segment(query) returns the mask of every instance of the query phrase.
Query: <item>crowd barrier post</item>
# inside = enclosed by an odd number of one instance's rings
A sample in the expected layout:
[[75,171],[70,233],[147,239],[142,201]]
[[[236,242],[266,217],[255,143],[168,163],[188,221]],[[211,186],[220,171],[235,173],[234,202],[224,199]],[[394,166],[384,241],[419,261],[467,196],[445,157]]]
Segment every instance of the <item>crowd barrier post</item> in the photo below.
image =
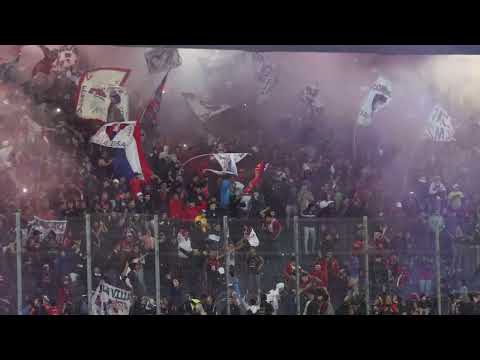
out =
[[435,252],[436,274],[436,286],[437,308],[437,313],[438,315],[442,315],[441,297],[441,280],[440,257],[440,225],[438,224],[435,229]]
[[87,297],[88,311],[88,315],[91,315],[92,303],[91,305],[92,287],[92,263],[91,240],[91,221],[90,214],[85,214],[85,219],[86,241],[87,267]]
[[17,314],[22,315],[23,302],[22,273],[22,256],[21,221],[21,214],[18,210],[15,215],[16,240],[16,278],[17,300]]
[[364,215],[363,220],[364,241],[365,263],[365,294],[366,312],[366,316],[370,315],[370,285],[369,262],[369,244],[368,221],[368,217]]
[[229,299],[229,295],[230,273],[229,271],[230,267],[230,259],[229,238],[228,217],[229,216],[224,216],[223,219],[223,232],[225,241],[226,253],[226,260],[225,264],[226,264],[225,274],[226,278],[226,303],[227,315],[231,315],[231,312]]
[[155,256],[155,278],[156,300],[156,315],[161,315],[160,307],[161,293],[160,284],[161,286],[160,277],[160,262],[159,255],[160,257],[159,246],[159,236],[158,219],[158,215],[154,215],[154,234]]
[[299,294],[300,288],[300,274],[299,270],[300,266],[299,247],[299,231],[298,216],[294,216],[294,233],[295,253],[295,257],[296,267],[295,271],[296,275],[296,293],[295,291],[296,299],[296,311],[297,315],[300,315],[301,313],[300,292]]

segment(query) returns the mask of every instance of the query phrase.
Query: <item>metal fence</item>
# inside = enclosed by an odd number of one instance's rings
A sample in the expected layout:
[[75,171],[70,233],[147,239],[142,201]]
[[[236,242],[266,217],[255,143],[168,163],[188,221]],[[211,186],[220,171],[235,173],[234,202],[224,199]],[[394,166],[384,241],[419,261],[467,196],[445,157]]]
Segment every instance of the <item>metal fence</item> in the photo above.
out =
[[[79,218],[69,218],[64,236],[42,236],[32,231],[20,213],[2,216],[0,221],[2,250],[1,259],[0,298],[1,314],[30,314],[33,302],[46,301],[62,313],[80,315],[92,314],[95,300],[92,296],[102,282],[132,292],[131,314],[208,314],[233,315],[263,312],[285,315],[309,314],[310,303],[321,298],[323,314],[378,315],[395,313],[422,314],[454,314],[459,301],[468,301],[466,292],[454,298],[451,290],[459,279],[465,281],[465,288],[477,290],[475,281],[480,258],[479,244],[453,241],[447,229],[419,220],[393,219],[351,219],[347,218],[305,219],[296,217],[288,224],[281,220],[276,224],[268,223],[263,219],[209,218],[199,217],[192,221],[182,221],[161,216],[123,213],[94,214]],[[135,268],[134,278],[128,274]]]

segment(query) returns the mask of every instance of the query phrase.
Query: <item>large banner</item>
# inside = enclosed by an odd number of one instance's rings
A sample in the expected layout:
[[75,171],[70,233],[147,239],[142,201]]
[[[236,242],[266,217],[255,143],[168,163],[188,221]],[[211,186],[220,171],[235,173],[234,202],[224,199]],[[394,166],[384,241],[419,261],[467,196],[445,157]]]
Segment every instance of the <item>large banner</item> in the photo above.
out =
[[427,128],[425,129],[424,138],[429,139],[436,142],[446,142],[455,141],[455,129],[452,123],[452,118],[448,114],[446,110],[438,105],[433,108],[428,121]]
[[130,291],[118,288],[108,284],[104,281],[101,281],[92,297],[92,315],[129,315],[132,299]]
[[151,50],[150,50],[145,53],[145,58],[148,70],[151,74],[166,72],[178,67],[182,64],[182,60],[180,55],[178,49],[174,48],[156,48]]
[[123,69],[111,69],[110,68],[93,70],[88,72],[83,75],[80,81],[76,109],[76,114],[83,119],[92,119],[107,123],[110,107],[113,98],[116,107],[121,114],[122,118],[126,121],[128,120],[128,98],[126,90],[123,86],[127,79],[129,74],[129,70]]
[[136,122],[120,122],[118,123],[109,123],[102,126],[97,132],[90,140],[90,142],[103,146],[114,148],[126,148],[133,140],[133,135],[135,127]]
[[40,232],[40,239],[42,240],[48,235],[53,232],[55,234],[57,242],[62,242],[66,229],[67,224],[67,220],[44,220],[35,216],[33,221],[29,222],[30,228],[30,233],[34,231]]
[[373,114],[381,109],[390,103],[392,96],[392,85],[390,81],[382,77],[379,77],[370,90],[367,96],[364,101],[358,116],[357,124],[366,127],[371,125],[373,117]]

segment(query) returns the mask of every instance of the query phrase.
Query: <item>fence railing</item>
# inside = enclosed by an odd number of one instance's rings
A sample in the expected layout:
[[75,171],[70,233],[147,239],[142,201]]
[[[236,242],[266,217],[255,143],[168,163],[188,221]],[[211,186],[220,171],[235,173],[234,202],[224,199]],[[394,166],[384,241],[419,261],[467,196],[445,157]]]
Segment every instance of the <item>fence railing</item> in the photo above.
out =
[[[45,302],[52,313],[79,314],[96,314],[109,311],[105,303],[117,312],[124,298],[115,299],[101,284],[107,284],[121,294],[130,294],[130,314],[240,314],[260,312],[291,315],[310,314],[313,308],[312,303],[319,304],[320,313],[359,314],[387,314],[394,313],[451,314],[454,302],[450,289],[459,278],[466,281],[465,288],[476,289],[476,275],[480,254],[477,244],[460,244],[450,240],[444,230],[416,220],[354,219],[304,219],[295,217],[289,225],[283,221],[268,223],[263,219],[212,218],[198,217],[190,222],[153,215],[126,214],[89,214],[82,218],[69,218],[64,235],[44,234],[42,229],[34,229],[17,213],[4,218],[2,241],[1,295],[2,313],[35,314],[40,302]],[[467,301],[467,295],[463,294],[463,301]]]

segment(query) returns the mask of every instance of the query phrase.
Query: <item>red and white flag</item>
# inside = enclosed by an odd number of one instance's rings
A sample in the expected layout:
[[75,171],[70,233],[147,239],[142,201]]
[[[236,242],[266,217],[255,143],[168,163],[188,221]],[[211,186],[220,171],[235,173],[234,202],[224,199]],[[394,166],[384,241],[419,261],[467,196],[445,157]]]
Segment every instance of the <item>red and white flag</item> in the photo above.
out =
[[116,123],[109,123],[102,126],[97,132],[90,140],[90,142],[103,146],[114,148],[125,148],[130,145],[133,140],[133,135],[135,127],[136,122],[120,122]]

